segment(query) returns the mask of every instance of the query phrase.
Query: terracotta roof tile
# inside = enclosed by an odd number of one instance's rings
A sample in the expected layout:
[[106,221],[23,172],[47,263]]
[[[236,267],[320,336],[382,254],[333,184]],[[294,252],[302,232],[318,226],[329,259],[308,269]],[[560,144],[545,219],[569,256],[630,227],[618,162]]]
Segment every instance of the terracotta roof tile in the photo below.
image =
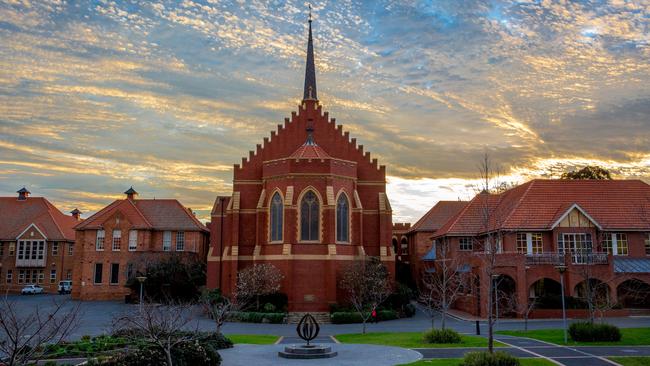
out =
[[458,214],[468,203],[467,201],[440,201],[435,205],[414,224],[408,232],[429,231],[434,232],[444,225],[448,220]]
[[309,144],[305,143],[298,148],[293,154],[291,154],[290,158],[297,159],[328,159],[332,157],[326,152],[319,146],[315,144]]
[[13,240],[30,225],[33,223],[43,232],[48,239],[55,240],[75,240],[74,226],[79,223],[74,217],[64,214],[59,210],[44,197],[29,197],[24,200],[19,200],[15,197],[0,197],[0,240]]

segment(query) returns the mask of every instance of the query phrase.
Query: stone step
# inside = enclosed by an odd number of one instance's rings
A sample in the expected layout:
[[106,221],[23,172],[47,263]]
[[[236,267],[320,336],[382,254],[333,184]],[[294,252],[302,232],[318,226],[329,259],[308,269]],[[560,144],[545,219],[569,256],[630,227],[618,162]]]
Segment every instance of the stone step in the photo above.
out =
[[[330,318],[330,314],[326,312],[312,312],[308,314],[310,314],[314,317],[319,324],[327,324],[331,323]],[[287,323],[292,324],[297,324],[307,312],[290,312],[288,315]]]

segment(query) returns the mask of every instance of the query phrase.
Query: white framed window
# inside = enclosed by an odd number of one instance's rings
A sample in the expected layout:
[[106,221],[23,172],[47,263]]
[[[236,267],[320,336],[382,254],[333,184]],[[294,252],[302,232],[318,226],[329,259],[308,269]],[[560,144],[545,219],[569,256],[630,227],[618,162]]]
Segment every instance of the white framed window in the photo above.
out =
[[473,247],[472,238],[468,237],[462,237],[460,238],[459,239],[459,250],[462,251],[472,251],[473,249]]
[[542,233],[517,233],[516,244],[516,249],[518,253],[529,254],[527,255],[535,254],[539,254],[543,253],[543,237]]
[[10,242],[9,245],[9,256],[14,256],[15,254],[15,242]]
[[20,269],[19,272],[18,283],[20,284],[24,283],[25,279],[25,270]]
[[59,243],[57,242],[53,242],[52,245],[52,255],[54,256],[58,255],[59,247]]
[[72,256],[73,255],[74,245],[73,243],[69,243],[68,246],[68,256]]
[[68,269],[66,275],[66,280],[72,280],[72,270],[70,269]]
[[43,283],[44,279],[44,274],[43,270],[38,270],[38,282],[39,284]]
[[6,283],[12,283],[13,277],[13,270],[9,269],[6,274]]
[[131,251],[136,251],[137,249],[137,238],[138,234],[137,230],[130,230],[129,233],[129,243],[128,250]]
[[121,249],[121,230],[113,230],[112,241],[112,250],[115,251],[120,251]]
[[164,231],[163,234],[163,251],[170,251],[171,249],[171,231]]
[[103,251],[104,249],[105,230],[97,230],[96,237],[96,251]]
[[50,275],[50,283],[55,283],[56,281],[57,276],[56,269],[52,269]]
[[176,251],[184,251],[185,247],[185,236],[183,231],[178,231],[176,234]]
[[617,255],[628,255],[628,247],[627,234],[617,233],[605,233],[602,244],[603,250],[610,254]]

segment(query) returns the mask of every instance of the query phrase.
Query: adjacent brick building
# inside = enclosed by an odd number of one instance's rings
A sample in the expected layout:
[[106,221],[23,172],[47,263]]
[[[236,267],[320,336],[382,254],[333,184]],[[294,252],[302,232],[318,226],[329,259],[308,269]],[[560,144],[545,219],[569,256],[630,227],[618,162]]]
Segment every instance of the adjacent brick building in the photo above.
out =
[[[446,258],[459,258],[459,268],[472,273],[478,281],[466,289],[467,293],[456,304],[458,308],[470,313],[485,316],[488,287],[494,285],[521,304],[526,304],[532,298],[546,296],[558,296],[560,289],[560,266],[567,266],[563,275],[566,295],[585,299],[587,280],[597,285],[610,300],[625,307],[648,307],[649,296],[629,296],[633,288],[650,288],[650,185],[638,180],[534,180],[498,194],[480,193],[433,234],[433,248],[422,258],[427,262],[434,263],[443,257],[440,249],[446,244],[450,248]],[[494,239],[497,247],[496,278],[487,278],[484,243],[489,234]],[[419,253],[430,246],[415,244]]]
[[42,286],[46,292],[56,292],[59,280],[72,279],[74,239],[74,232],[73,227],[80,222],[79,211],[75,209],[70,215],[65,215],[44,197],[30,197],[30,193],[25,187],[17,192],[19,196],[9,197],[0,197],[0,289],[1,293],[10,292],[19,292],[25,284],[37,284]]
[[337,285],[341,269],[352,261],[362,259],[367,256],[376,256],[386,263],[394,277],[394,254],[391,247],[392,219],[391,207],[386,192],[385,167],[378,165],[377,159],[371,159],[370,154],[324,111],[317,97],[312,35],[310,20],[305,82],[303,99],[298,109],[281,125],[239,164],[234,166],[233,192],[231,196],[217,198],[212,212],[211,243],[208,258],[208,287],[220,288],[228,295],[235,289],[238,272],[256,263],[271,263],[280,269],[284,276],[281,291],[288,294],[289,312],[327,312],[330,304],[344,301],[343,295]]
[[125,285],[128,279],[135,275],[141,264],[157,260],[165,256],[177,255],[184,256],[195,256],[202,260],[206,259],[209,236],[207,228],[194,216],[193,212],[174,199],[138,199],[136,191],[131,188],[125,192],[127,199],[117,200],[75,226],[76,233],[75,244],[72,298],[84,300],[111,300],[122,299],[131,292]]

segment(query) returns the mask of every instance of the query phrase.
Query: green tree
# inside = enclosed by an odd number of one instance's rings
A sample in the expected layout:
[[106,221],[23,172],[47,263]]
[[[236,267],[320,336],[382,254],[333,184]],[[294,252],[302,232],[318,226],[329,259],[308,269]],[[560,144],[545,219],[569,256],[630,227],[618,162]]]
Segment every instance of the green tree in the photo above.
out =
[[611,174],[609,171],[599,166],[586,166],[580,170],[574,171],[566,172],[562,174],[561,179],[582,180],[590,179],[601,180],[612,180]]

